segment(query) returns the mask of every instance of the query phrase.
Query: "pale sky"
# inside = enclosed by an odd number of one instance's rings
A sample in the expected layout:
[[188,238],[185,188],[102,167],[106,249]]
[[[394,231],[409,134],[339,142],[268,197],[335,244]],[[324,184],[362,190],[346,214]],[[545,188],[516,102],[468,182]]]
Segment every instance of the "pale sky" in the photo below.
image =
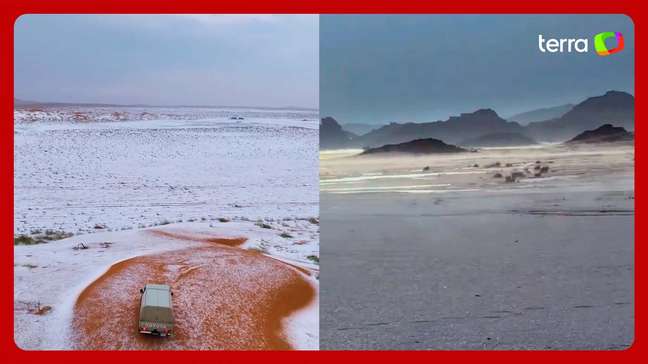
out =
[[[610,89],[634,93],[634,27],[631,19],[623,15],[321,15],[320,20],[321,71],[320,110],[322,116],[332,116],[344,123],[424,122],[447,119],[450,115],[491,107],[503,117],[538,108],[581,102],[588,97],[601,95]],[[591,44],[595,34],[608,31],[623,32],[626,47],[622,52],[606,57],[597,56],[594,51],[581,54],[541,53],[538,48],[538,33],[547,38],[588,38]]]
[[15,26],[15,98],[33,101],[169,105],[212,105],[281,107],[290,106],[317,108],[319,103],[319,36],[317,15],[26,15],[19,18]]

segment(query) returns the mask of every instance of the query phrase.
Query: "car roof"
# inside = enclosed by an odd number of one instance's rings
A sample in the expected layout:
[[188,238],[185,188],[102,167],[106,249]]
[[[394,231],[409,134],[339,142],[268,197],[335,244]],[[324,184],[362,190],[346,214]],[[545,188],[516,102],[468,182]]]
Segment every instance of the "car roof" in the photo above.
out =
[[170,289],[168,285],[147,284],[146,289],[143,296],[143,306],[168,307],[169,309],[171,305],[170,298]]
[[170,290],[170,288],[168,285],[160,284],[146,284],[146,286],[145,286],[148,290],[149,288],[153,289],[157,289]]

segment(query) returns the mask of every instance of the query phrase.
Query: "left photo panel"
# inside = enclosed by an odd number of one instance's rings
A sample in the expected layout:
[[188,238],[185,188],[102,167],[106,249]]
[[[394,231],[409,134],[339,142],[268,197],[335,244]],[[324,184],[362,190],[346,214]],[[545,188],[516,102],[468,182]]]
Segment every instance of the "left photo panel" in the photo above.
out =
[[14,342],[22,350],[319,350],[319,52],[318,17],[314,15],[245,15],[23,15],[14,23]]

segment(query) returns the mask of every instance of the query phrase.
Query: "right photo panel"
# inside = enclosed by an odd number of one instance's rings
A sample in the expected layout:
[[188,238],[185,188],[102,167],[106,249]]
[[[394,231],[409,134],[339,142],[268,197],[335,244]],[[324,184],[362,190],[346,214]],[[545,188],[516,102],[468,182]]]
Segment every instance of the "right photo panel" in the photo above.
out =
[[634,25],[626,15],[547,15],[321,15],[320,20],[320,260],[320,348],[326,350],[573,350],[583,349],[622,350],[631,346],[634,339],[634,129]]

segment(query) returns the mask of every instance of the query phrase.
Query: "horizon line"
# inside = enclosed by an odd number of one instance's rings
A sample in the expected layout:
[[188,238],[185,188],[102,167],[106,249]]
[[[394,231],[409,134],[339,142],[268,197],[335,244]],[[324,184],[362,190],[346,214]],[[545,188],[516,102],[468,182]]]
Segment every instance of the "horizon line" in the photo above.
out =
[[97,107],[140,107],[163,108],[235,108],[240,109],[251,108],[280,110],[285,109],[292,110],[319,111],[319,107],[312,107],[291,105],[273,106],[249,105],[227,105],[191,104],[168,104],[170,105],[140,103],[130,104],[91,102],[50,101],[32,101],[14,97],[14,108],[22,106],[36,105],[49,106],[74,106]]

